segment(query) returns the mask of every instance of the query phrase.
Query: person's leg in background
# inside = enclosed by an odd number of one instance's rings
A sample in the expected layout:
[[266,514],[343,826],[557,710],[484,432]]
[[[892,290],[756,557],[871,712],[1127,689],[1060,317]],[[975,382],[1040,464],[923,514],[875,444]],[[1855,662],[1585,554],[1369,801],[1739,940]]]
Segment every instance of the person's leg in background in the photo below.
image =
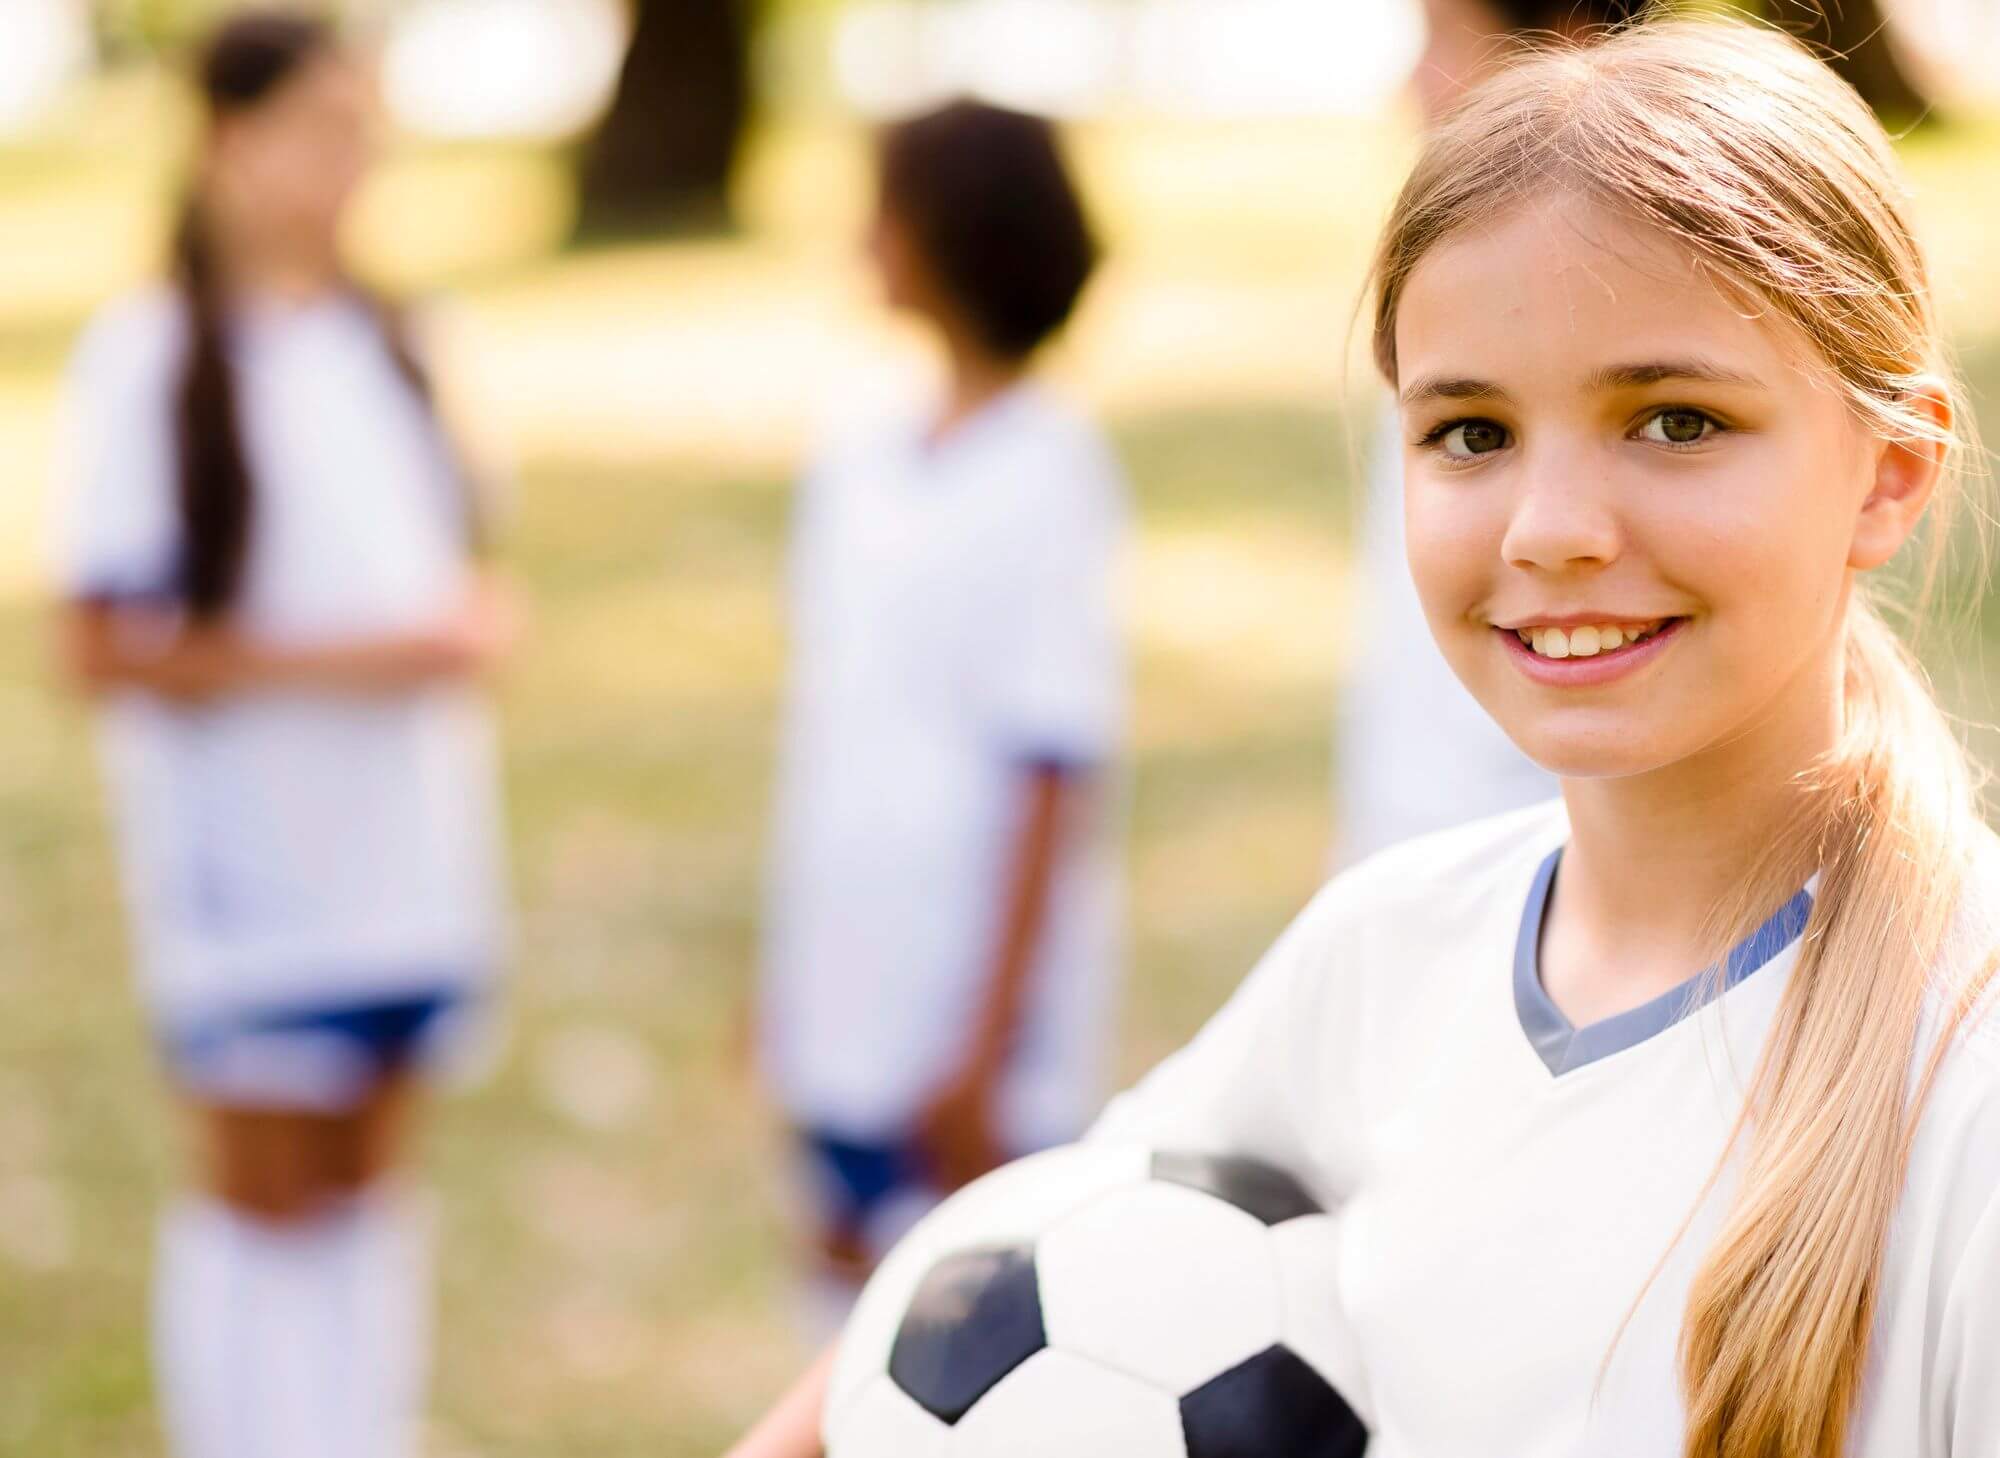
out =
[[912,1145],[860,1143],[808,1130],[797,1135],[797,1166],[809,1252],[798,1317],[804,1338],[816,1346],[838,1334],[879,1260],[944,1197],[924,1171],[922,1158]]
[[428,1359],[431,1297],[429,1215],[422,1198],[398,1179],[419,1088],[404,1045],[322,1030],[275,1032],[234,1043],[235,1067],[220,1076],[197,1077],[189,1089],[201,1140],[200,1180],[164,1218],[156,1290],[156,1348],[163,1409],[176,1458],[410,1458],[417,1452]]

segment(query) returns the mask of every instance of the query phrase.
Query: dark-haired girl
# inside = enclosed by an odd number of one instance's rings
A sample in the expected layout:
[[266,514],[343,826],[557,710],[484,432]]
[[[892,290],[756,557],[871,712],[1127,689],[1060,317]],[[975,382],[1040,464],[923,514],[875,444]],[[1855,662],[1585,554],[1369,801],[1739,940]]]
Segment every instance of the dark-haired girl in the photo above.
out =
[[370,83],[324,28],[296,18],[256,13],[227,23],[200,60],[207,121],[168,285],[112,305],[90,328],[75,360],[76,466],[60,556],[72,668],[98,698],[141,981],[173,1077],[201,1132],[198,1182],[163,1225],[156,1298],[159,1383],[174,1448],[184,1458],[391,1458],[409,1452],[421,1393],[427,1282],[421,1212],[393,1182],[421,1073],[474,1026],[499,953],[501,904],[492,730],[475,680],[503,653],[511,614],[473,555],[477,511],[397,315],[343,273],[336,240],[346,207],[370,160]]
[[924,323],[946,362],[941,395],[907,417],[858,431],[819,460],[801,492],[792,569],[792,662],[763,996],[763,1063],[798,1137],[816,1208],[820,1256],[837,1298],[926,1203],[1011,1155],[1074,1137],[1097,1104],[1115,945],[1115,882],[1099,792],[1120,744],[1123,657],[1112,609],[1112,571],[1126,517],[1123,476],[1096,427],[1032,378],[1035,354],[1067,321],[1092,269],[1096,249],[1049,126],[1022,114],[964,102],[891,128],[879,148],[880,197],[870,251],[888,303]]

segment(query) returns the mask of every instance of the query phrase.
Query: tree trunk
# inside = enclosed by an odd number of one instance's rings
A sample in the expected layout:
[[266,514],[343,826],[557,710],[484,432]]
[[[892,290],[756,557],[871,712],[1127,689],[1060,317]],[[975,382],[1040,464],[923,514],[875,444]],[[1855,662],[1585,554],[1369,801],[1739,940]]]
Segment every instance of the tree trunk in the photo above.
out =
[[1931,104],[1896,49],[1893,36],[1887,27],[1882,0],[1775,0],[1775,18],[1813,45],[1826,49],[1831,64],[1889,124],[1912,123],[1924,115]]
[[750,111],[749,62],[750,0],[635,0],[635,29],[611,107],[585,153],[582,169],[578,234],[598,237],[664,230],[700,230],[727,225],[727,187]]

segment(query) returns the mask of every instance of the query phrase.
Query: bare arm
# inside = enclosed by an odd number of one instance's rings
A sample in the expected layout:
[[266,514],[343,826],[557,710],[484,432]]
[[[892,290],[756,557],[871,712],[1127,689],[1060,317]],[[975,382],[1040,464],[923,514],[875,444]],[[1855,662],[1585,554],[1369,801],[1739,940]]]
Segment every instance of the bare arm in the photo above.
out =
[[824,1458],[820,1432],[836,1353],[830,1348],[765,1416],[724,1458]]
[[1084,777],[1072,769],[1044,764],[1026,771],[1020,794],[1023,809],[1005,890],[1004,913],[979,1025],[975,1033],[975,1049],[985,1059],[996,1064],[1003,1062],[1019,1028],[1036,953],[1045,926],[1062,839],[1074,806],[1083,792]]
[[71,676],[87,693],[130,688],[177,700],[194,702],[257,689],[297,688],[358,695],[399,691],[428,681],[473,675],[497,662],[513,637],[512,611],[498,587],[481,582],[460,607],[429,630],[281,649],[257,642],[224,623],[191,622],[180,613],[154,608],[95,602],[74,603],[63,612],[60,647]]
[[999,932],[976,1023],[959,1073],[941,1090],[920,1122],[922,1139],[941,1178],[951,1187],[968,1183],[1016,1153],[1001,1147],[992,1119],[992,1104],[1025,1010],[1037,950],[1042,940],[1063,840],[1077,803],[1088,790],[1088,777],[1066,767],[1042,763],[1024,772],[1021,785],[1019,827],[1009,861]]

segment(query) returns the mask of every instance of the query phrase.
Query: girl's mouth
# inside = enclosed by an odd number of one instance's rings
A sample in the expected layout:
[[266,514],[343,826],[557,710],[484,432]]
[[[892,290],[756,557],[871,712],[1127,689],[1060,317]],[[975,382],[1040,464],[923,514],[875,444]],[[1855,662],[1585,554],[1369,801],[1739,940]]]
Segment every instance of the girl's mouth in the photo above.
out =
[[1659,656],[1691,620],[1683,616],[1631,622],[1609,621],[1603,624],[1568,627],[1528,626],[1516,629],[1493,629],[1516,664],[1534,681],[1555,686],[1577,687],[1601,684],[1623,676]]

